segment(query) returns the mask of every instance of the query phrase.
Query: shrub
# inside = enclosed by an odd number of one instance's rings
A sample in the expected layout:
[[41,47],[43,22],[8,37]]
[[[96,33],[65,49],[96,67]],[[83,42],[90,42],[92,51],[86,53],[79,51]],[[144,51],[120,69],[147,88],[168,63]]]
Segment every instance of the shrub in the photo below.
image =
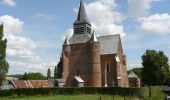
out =
[[24,96],[22,95],[28,96],[45,95],[65,95],[69,94],[73,95],[82,94],[102,94],[113,95],[130,96],[141,96],[141,92],[142,92],[140,88],[130,88],[114,87],[89,87],[79,88],[73,87],[75,88],[32,88],[18,89],[2,90],[0,90],[0,96],[11,96],[15,95],[20,96]]

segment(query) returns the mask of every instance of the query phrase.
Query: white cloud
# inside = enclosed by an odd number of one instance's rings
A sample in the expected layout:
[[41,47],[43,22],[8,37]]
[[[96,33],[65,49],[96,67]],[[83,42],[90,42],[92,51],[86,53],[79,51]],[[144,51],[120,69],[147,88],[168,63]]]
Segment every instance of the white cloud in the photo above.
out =
[[160,0],[128,0],[128,5],[129,9],[128,7],[129,13],[129,15],[133,17],[138,17],[143,16],[147,14],[149,9],[152,7],[152,3],[155,2],[162,1]]
[[8,45],[10,48],[21,49],[26,48],[24,49],[29,49],[30,48],[31,49],[36,48],[36,44],[30,39],[25,37],[17,36],[16,36],[12,34],[8,34],[10,35],[6,35],[6,36],[8,40]]
[[14,34],[19,33],[22,29],[22,25],[23,27],[24,22],[20,21],[18,18],[14,18],[14,17],[7,15],[3,15],[5,16],[0,16],[0,22],[3,23],[3,24],[5,28],[4,30],[5,34],[13,33]]
[[38,18],[42,18],[48,21],[52,21],[52,20],[56,19],[56,16],[51,14],[38,13],[37,13],[31,17]]
[[16,6],[16,4],[14,0],[3,0],[3,4],[7,5],[8,6],[12,7]]
[[146,17],[140,18],[141,28],[140,26],[141,30],[151,33],[160,34],[165,34],[170,33],[170,15],[166,13],[162,14],[158,14],[152,15],[148,17]]
[[129,63],[127,67],[128,70],[130,70],[134,68],[142,68],[143,67],[141,63]]
[[114,23],[120,24],[125,18],[126,17],[122,14],[118,12],[114,11],[114,10],[117,5],[115,4],[115,0],[108,0],[107,2],[104,0],[96,0],[96,2],[93,2],[86,5],[87,14],[94,29],[98,36],[107,35],[120,34],[121,36],[125,36],[126,34],[127,33],[123,32],[123,26],[121,25],[117,25]]
[[[37,53],[33,50],[37,48],[37,46],[34,41],[27,37],[21,36],[20,35],[22,31],[22,28],[24,24],[24,22],[23,22],[19,19],[9,15],[3,15],[5,16],[0,16],[0,23],[3,23],[4,27],[4,32],[5,36],[7,39],[8,40],[7,45],[7,59],[10,65],[9,73],[11,74],[16,73],[14,74],[18,73],[22,74],[25,72],[43,72],[45,75],[46,69],[47,71],[47,66],[44,65],[50,65],[54,67],[55,64],[56,66],[56,57],[54,60],[54,57],[48,59],[39,57],[42,55],[35,54]],[[19,34],[16,34],[17,33]]]
[[30,50],[24,49],[20,49],[18,50],[9,48],[8,50],[7,48],[7,55],[10,56],[15,56],[24,58],[26,57],[29,58],[27,57],[32,57],[33,55],[32,51]]
[[[42,61],[36,62],[30,62],[32,63],[25,61],[26,62],[20,61],[9,61],[10,65],[11,66],[15,66],[15,70],[11,69],[10,67],[9,72],[10,73],[16,73],[17,71],[17,74],[23,74],[25,72],[41,72],[45,75],[46,75],[47,69],[50,68],[52,72],[54,69],[54,65],[56,65],[56,62],[52,61],[47,62],[47,63]],[[52,75],[53,77],[53,74]]]
[[98,1],[106,5],[109,5],[115,8],[116,6],[117,8],[117,5],[115,1],[116,0],[95,0]]
[[21,21],[17,18],[12,17],[14,16],[5,15],[4,16],[0,16],[0,22],[3,23],[4,27],[4,30],[5,36],[7,39],[8,40],[7,45],[7,56],[15,56],[22,57],[29,56],[34,53],[32,53],[32,49],[36,47],[36,45],[31,39],[24,37],[15,35],[17,34],[15,33],[19,33],[23,30],[22,29],[24,22]]
[[63,34],[65,35],[62,37],[63,42],[65,39],[66,37],[66,35],[69,40],[73,34],[73,29],[69,28],[71,29],[67,29]]

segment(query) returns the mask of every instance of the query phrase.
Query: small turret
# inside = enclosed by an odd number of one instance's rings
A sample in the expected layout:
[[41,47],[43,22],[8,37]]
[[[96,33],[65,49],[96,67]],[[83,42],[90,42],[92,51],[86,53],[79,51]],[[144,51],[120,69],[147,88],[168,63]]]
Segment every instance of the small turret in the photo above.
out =
[[89,43],[92,43],[97,42],[97,38],[95,33],[94,30],[89,41]]
[[97,40],[97,38],[94,32],[93,32],[89,41],[89,50],[90,60],[89,58],[91,66],[90,71],[90,76],[89,74],[90,81],[89,86],[97,87],[101,87],[101,68],[100,53],[100,44]]
[[66,38],[63,45],[69,45],[68,37],[66,35]]
[[63,50],[66,55],[67,56],[69,55],[67,54],[71,52],[71,50],[70,45],[67,37],[66,38],[63,45]]

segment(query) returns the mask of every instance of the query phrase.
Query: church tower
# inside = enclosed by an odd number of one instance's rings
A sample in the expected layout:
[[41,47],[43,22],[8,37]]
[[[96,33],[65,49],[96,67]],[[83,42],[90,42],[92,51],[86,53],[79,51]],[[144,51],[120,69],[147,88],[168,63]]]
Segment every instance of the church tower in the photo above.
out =
[[100,44],[97,40],[97,38],[94,33],[91,32],[91,25],[89,21],[88,20],[84,4],[82,0],[81,0],[78,14],[77,18],[73,25],[74,31],[74,32],[73,36],[69,39],[66,38],[63,45],[62,62],[62,79],[64,80],[65,84],[65,86],[75,86],[75,77],[79,79],[84,81],[84,86],[101,87],[101,71],[100,52]]
[[88,20],[86,12],[83,1],[81,0],[78,14],[77,19],[74,23],[74,32],[75,36],[77,34],[91,34],[91,25]]

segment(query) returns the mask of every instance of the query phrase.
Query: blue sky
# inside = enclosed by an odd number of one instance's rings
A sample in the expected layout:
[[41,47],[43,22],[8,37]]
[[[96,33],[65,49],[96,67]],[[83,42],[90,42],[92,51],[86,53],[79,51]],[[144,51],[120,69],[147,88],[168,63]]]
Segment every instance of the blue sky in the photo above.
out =
[[[10,65],[9,74],[21,74],[25,72],[41,72],[46,75],[47,68],[51,68],[53,70],[54,66],[58,63],[61,51],[61,47],[64,39],[66,35],[71,36],[73,23],[77,16],[77,11],[79,4],[80,0],[0,0],[0,23],[4,23],[4,30],[5,36],[8,40],[7,55],[7,59]],[[84,0],[87,12],[87,15],[97,35],[98,36],[114,34],[120,34],[122,38],[122,42],[125,54],[127,55],[128,69],[135,67],[141,67],[141,57],[146,49],[151,49],[160,50],[164,51],[167,56],[170,57],[170,44],[169,40],[170,36],[170,0]]]

